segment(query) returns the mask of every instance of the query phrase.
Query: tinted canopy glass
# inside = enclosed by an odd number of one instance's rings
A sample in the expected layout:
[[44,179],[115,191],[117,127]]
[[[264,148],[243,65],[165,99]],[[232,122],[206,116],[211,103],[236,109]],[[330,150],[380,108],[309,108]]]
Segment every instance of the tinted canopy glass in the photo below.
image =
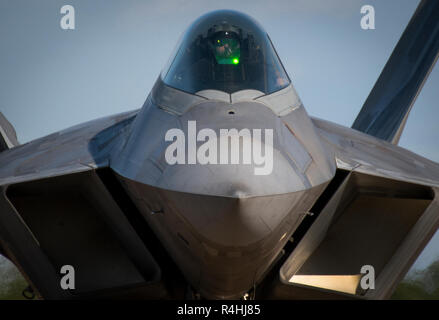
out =
[[201,17],[195,21],[184,35],[176,54],[168,70],[164,71],[164,82],[170,86],[190,93],[194,93],[204,90],[213,89],[231,93],[246,89],[253,89],[268,94],[286,87],[289,83],[288,77],[275,51],[267,34],[257,22],[248,16],[238,12],[225,10],[212,12]]

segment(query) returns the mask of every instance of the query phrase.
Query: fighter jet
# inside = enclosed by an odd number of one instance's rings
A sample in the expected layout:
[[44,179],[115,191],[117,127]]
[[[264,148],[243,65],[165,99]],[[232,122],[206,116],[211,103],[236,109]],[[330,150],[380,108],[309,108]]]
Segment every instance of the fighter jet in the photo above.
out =
[[351,128],[309,117],[269,37],[260,24],[246,14],[228,10],[215,11],[201,16],[185,32],[141,109],[84,123],[22,145],[18,144],[14,129],[4,117],[0,118],[1,147],[0,160],[0,252],[15,264],[30,284],[24,293],[47,299],[147,298],[156,299],[388,299],[439,225],[439,164],[415,154],[397,145],[412,106],[439,54],[439,2],[423,0],[420,4]]

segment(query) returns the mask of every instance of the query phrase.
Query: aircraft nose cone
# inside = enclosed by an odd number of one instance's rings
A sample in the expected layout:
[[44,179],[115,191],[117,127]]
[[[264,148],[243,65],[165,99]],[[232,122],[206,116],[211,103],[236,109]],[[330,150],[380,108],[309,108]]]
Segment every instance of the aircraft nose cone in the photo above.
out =
[[160,188],[165,190],[166,200],[184,216],[187,221],[207,239],[217,244],[228,246],[245,246],[258,241],[269,235],[287,215],[293,206],[299,191],[306,189],[302,180],[291,168],[283,157],[276,154],[272,173],[268,175],[255,175],[253,165],[178,165],[167,168],[163,182]]
[[[308,189],[295,192],[254,196],[256,194],[263,194],[271,188],[286,191],[285,186],[273,176],[262,176],[262,182],[258,183],[248,175],[246,179],[239,179],[244,175],[242,171],[218,167],[210,168],[197,169],[195,177],[187,176],[184,184],[180,186],[188,189],[184,192],[160,189],[160,197],[165,205],[162,218],[169,231],[175,235],[173,244],[178,249],[172,249],[173,255],[180,256],[185,272],[204,296],[216,298],[236,298],[251,287],[257,279],[259,279],[282,248],[304,216],[311,203]],[[221,183],[216,182],[210,175],[216,175],[222,179]],[[181,177],[177,169],[172,177]],[[195,190],[200,193],[188,192]],[[203,190],[199,185],[204,186]]]
[[[266,238],[273,233],[281,233],[280,226],[284,222],[285,231],[289,229],[300,216],[301,212],[297,212],[297,216],[289,216],[303,192],[259,197],[246,197],[214,196],[168,191],[164,191],[167,200],[178,212],[206,242],[215,246],[242,247],[250,245]],[[223,187],[231,195],[235,195],[248,192],[249,187],[237,186]]]

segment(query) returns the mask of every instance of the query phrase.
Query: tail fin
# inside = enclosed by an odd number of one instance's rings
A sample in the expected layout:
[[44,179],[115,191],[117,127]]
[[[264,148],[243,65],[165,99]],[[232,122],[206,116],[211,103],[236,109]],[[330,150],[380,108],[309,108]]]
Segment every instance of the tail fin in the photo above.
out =
[[14,128],[9,122],[4,115],[0,112],[0,152],[11,148],[18,145],[19,144],[17,138],[16,133]]
[[400,39],[377,81],[352,126],[355,129],[397,145],[410,111],[429,74],[433,68],[439,55],[439,1],[422,0]]

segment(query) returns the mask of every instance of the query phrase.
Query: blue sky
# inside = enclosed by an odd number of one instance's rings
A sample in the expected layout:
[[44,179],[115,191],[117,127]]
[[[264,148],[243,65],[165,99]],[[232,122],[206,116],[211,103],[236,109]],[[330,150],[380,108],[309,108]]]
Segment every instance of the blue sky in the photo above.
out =
[[[310,115],[329,120],[350,127],[419,2],[418,0],[319,0],[245,1],[177,0],[173,1],[97,0],[1,0],[0,5],[0,109],[15,127],[20,141],[26,142],[84,121],[141,107],[182,32],[199,15],[215,9],[234,9],[242,11],[256,18],[267,30],[288,73]],[[436,104],[439,99],[439,66],[431,74],[412,111],[399,145],[439,162],[437,121],[439,114]],[[62,30],[60,26],[60,7],[66,4],[73,5],[76,11],[76,30]],[[367,31],[360,28],[361,8],[365,4],[374,5],[376,29]],[[418,261],[416,266],[423,267],[439,255],[439,236],[437,234]]]

